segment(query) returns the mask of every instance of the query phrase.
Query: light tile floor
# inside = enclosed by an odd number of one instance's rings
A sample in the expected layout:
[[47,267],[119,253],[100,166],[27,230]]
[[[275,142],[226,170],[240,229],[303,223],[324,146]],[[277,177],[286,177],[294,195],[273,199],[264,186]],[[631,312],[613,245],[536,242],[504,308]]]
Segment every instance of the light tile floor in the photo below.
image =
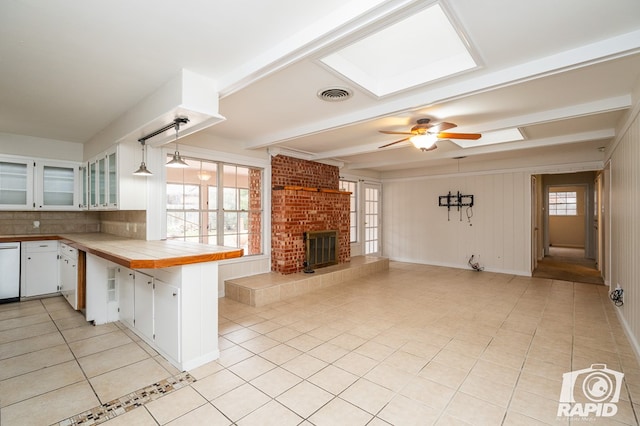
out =
[[220,359],[187,373],[180,373],[119,323],[92,327],[60,297],[0,306],[0,422],[1,426],[71,424],[67,419],[109,403],[116,416],[102,425],[351,425],[561,425],[582,423],[581,419],[556,416],[563,373],[601,364],[625,374],[616,416],[585,419],[598,424],[638,424],[640,392],[640,367],[619,323],[605,287],[592,285],[393,262],[387,271],[257,309],[228,299],[220,299]]

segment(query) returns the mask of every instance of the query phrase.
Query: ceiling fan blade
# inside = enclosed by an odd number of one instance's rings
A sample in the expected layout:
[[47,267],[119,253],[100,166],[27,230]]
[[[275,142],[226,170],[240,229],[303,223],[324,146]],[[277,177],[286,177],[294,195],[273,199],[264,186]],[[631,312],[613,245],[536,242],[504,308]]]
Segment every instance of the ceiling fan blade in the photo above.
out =
[[434,123],[433,125],[429,126],[429,131],[432,132],[441,132],[452,128],[457,127],[457,125],[453,123],[447,122],[442,122],[438,123]]
[[407,137],[387,144],[379,147],[379,148],[383,148],[399,143],[410,139]]
[[399,132],[391,131],[379,130],[380,133],[387,134],[392,134],[409,135],[413,135],[413,133],[409,132]]
[[456,133],[440,132],[436,135],[440,139],[459,139],[476,140],[480,138],[482,134],[462,133]]

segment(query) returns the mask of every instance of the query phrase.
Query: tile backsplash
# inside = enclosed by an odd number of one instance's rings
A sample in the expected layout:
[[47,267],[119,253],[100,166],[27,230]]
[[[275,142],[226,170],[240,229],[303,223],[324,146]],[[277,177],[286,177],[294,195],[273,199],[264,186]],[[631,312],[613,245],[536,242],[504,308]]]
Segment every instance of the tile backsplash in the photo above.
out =
[[100,212],[100,216],[101,232],[107,233],[133,239],[146,240],[146,211],[142,210],[128,210],[124,211],[104,211]]
[[104,232],[129,238],[146,240],[146,211],[141,211],[87,211],[69,212],[59,211],[55,212],[43,211],[0,211],[0,235],[29,235],[75,233]]

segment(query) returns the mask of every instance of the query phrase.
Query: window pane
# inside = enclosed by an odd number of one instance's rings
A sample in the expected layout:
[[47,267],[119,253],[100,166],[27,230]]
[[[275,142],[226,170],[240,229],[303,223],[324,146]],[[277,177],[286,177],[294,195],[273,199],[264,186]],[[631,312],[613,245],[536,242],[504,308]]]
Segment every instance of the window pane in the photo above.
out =
[[224,196],[223,205],[224,210],[237,210],[237,192],[236,188],[231,188],[225,187],[223,191]]
[[238,228],[238,213],[234,212],[224,212],[224,234],[229,234],[236,233]]
[[249,210],[249,190],[244,188],[238,190],[239,192],[239,209],[242,210]]
[[210,186],[209,184],[208,189],[208,209],[213,210],[217,210],[217,187],[215,186]]
[[177,212],[167,211],[167,238],[171,238],[173,239],[178,238],[182,238],[184,235],[184,212]]

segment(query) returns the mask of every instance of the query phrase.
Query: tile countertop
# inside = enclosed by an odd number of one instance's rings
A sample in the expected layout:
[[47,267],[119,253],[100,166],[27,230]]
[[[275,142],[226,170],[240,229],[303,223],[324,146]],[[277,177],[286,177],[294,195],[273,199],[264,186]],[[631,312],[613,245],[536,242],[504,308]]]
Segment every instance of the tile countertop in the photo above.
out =
[[150,241],[130,239],[109,234],[101,233],[79,233],[77,234],[43,235],[0,235],[0,242],[59,240],[88,253],[93,254],[120,265],[133,269],[155,269],[197,263],[224,260],[243,256],[243,249],[202,244],[198,243],[170,240]]

